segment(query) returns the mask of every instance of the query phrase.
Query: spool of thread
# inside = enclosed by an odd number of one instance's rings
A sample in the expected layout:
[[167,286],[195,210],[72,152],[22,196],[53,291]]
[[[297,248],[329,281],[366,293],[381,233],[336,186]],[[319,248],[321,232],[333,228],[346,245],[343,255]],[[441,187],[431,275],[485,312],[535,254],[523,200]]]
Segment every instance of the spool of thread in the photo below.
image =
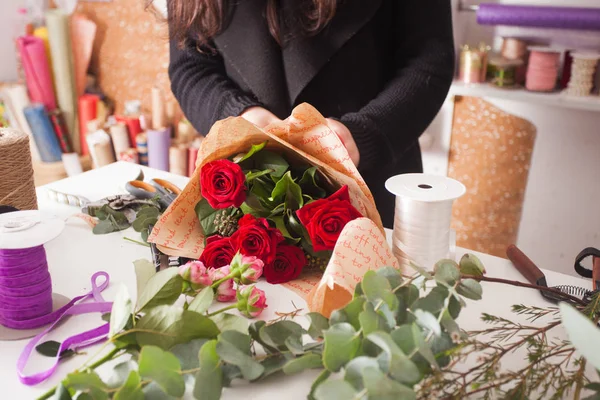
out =
[[163,93],[161,89],[153,86],[151,93],[152,113],[152,129],[157,130],[161,130],[167,126],[166,115],[166,109],[164,97]]
[[198,156],[199,148],[195,147],[190,147],[188,150],[188,165],[187,176],[190,177],[194,174],[196,166],[197,156]]
[[144,132],[137,135],[136,139],[136,143],[138,156],[138,160],[140,165],[147,166],[148,164],[148,144],[147,133]]
[[149,167],[165,171],[169,171],[169,152],[171,141],[171,132],[169,128],[165,128],[160,130],[147,130],[148,162]]
[[530,47],[531,54],[530,55],[526,79],[526,88],[531,91],[542,92],[549,92],[555,90],[558,76],[561,51],[543,47]]
[[598,64],[600,58],[599,54],[577,52],[572,54],[573,59],[571,77],[566,90],[564,92],[569,95],[573,96],[582,97],[589,96],[594,86],[595,75]]
[[32,105],[24,109],[24,114],[32,131],[33,136],[41,158],[42,162],[57,162],[61,160],[62,153],[60,144],[55,132],[51,121],[43,104],[32,104]]
[[90,121],[96,120],[98,108],[99,98],[97,95],[89,94],[80,95],[78,102],[78,112],[80,128],[81,142],[81,149],[83,156],[89,153],[86,136],[89,132],[87,128]]
[[502,57],[509,60],[525,60],[527,53],[527,43],[521,39],[515,38],[504,38],[503,41],[501,52]]
[[113,143],[115,154],[119,155],[124,152],[131,148],[131,146],[126,125],[122,123],[118,123],[109,127],[111,138]]
[[95,132],[89,133],[86,137],[88,148],[94,164],[94,168],[98,168],[112,163],[116,161],[113,153],[113,149],[110,138],[110,135],[103,130],[96,130]]
[[170,172],[178,175],[187,176],[188,170],[188,150],[187,146],[183,145],[178,145],[176,146],[172,146],[169,151],[169,158]]
[[393,238],[393,252],[403,267],[409,267],[411,262],[428,270],[433,269],[434,264],[441,259],[450,257],[451,250],[454,246],[450,226],[452,214],[452,207],[454,200],[462,196],[466,191],[465,187],[459,182],[446,177],[422,174],[405,174],[395,176],[387,180],[385,185],[387,190],[396,196],[396,205]]
[[493,66],[494,75],[490,83],[496,87],[508,89],[516,87],[517,81],[517,69],[525,64],[520,60],[509,60],[502,58],[491,59],[489,64]]
[[142,128],[140,122],[139,116],[115,116],[117,122],[124,123],[127,127],[130,140],[130,143],[135,146],[137,145],[136,137],[142,132]]
[[21,210],[37,210],[37,199],[34,182],[34,175],[29,147],[29,138],[25,133],[9,128],[0,128],[0,169],[3,175],[0,181],[0,204],[14,207]]
[[459,80],[466,84],[479,83],[483,82],[482,76],[484,76],[484,72],[482,55],[478,49],[473,49],[466,44],[462,49],[460,56],[459,67]]

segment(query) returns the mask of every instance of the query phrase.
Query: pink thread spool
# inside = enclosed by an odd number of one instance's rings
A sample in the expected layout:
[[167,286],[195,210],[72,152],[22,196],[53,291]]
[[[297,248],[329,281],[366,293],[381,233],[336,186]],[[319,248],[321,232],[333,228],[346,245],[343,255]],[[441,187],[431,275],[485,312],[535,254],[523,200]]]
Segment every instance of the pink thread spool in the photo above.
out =
[[561,51],[545,47],[530,47],[531,54],[529,60],[529,65],[526,78],[526,88],[531,91],[544,92],[548,92],[553,91],[556,87],[558,77],[559,65],[561,55]]

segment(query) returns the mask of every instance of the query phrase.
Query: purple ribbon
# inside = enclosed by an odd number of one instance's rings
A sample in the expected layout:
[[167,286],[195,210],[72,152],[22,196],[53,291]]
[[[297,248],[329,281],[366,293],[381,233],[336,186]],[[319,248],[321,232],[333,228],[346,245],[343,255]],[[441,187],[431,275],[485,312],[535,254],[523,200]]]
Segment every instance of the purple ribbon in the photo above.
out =
[[[110,312],[112,307],[112,302],[106,302],[100,293],[109,285],[109,275],[105,272],[101,271],[94,274],[91,279],[92,287],[91,291],[84,295],[76,297],[67,304],[49,315],[53,316],[48,323],[52,323],[46,329],[36,336],[26,345],[17,361],[17,373],[20,381],[26,385],[34,385],[42,382],[51,376],[55,371],[59,363],[60,354],[67,349],[75,350],[87,347],[105,340],[109,331],[109,324],[107,323],[101,326],[73,336],[69,337],[62,342],[54,359],[54,364],[46,370],[30,375],[25,375],[23,372],[32,353],[36,346],[41,340],[45,336],[66,317],[73,315],[83,314],[95,312],[102,313]],[[104,281],[98,285],[96,280],[100,277],[104,277]],[[91,298],[95,301],[86,303],[83,302]],[[0,265],[0,275],[2,270],[2,265]]]

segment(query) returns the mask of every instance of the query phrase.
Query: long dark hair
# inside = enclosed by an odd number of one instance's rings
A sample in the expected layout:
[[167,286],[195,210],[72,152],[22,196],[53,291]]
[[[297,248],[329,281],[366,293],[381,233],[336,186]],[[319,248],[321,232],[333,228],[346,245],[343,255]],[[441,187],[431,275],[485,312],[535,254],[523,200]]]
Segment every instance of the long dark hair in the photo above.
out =
[[[226,28],[228,17],[232,6],[228,0],[168,0],[168,20],[171,38],[182,46],[189,37],[196,40],[200,48],[207,45],[210,40]],[[292,30],[296,33],[308,36],[316,35],[331,21],[335,14],[339,0],[294,0],[299,2],[299,14],[294,18]],[[284,44],[286,38],[282,38],[279,0],[268,0],[265,12],[269,30],[272,36],[280,45]],[[150,4],[153,0],[145,0]]]

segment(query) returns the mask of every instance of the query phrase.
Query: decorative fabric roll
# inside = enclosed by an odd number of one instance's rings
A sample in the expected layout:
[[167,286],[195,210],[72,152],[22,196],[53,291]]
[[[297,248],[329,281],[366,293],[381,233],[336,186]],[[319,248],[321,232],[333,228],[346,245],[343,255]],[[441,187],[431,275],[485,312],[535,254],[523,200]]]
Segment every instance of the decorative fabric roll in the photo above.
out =
[[42,39],[32,36],[26,36],[18,38],[17,43],[21,58],[22,65],[26,76],[28,91],[32,102],[36,103],[40,103],[46,106],[48,110],[54,110],[56,107],[56,100],[54,94],[50,69],[47,58],[45,45]]
[[532,47],[529,62],[526,79],[526,88],[531,91],[547,92],[552,91],[556,88],[558,77],[559,65],[561,53],[562,52],[548,48]]
[[78,103],[79,117],[79,129],[81,137],[81,151],[83,155],[88,154],[88,150],[86,138],[87,133],[91,133],[87,131],[87,124],[91,121],[97,119],[97,113],[99,98],[97,95],[90,94],[86,94],[79,97]]
[[148,156],[148,165],[153,168],[165,171],[169,171],[169,152],[171,141],[170,132],[171,132],[169,128],[165,128],[160,130],[147,130]]
[[188,165],[187,176],[190,177],[194,174],[195,170],[196,164],[199,148],[195,147],[190,147],[188,150]]
[[148,144],[147,135],[145,132],[137,135],[135,143],[136,143],[138,155],[138,160],[140,165],[147,166],[148,164]]
[[140,122],[140,118],[132,116],[115,116],[117,122],[124,123],[127,127],[129,135],[130,141],[135,147],[137,142],[136,137],[142,132],[142,128]]
[[124,152],[131,148],[127,129],[126,125],[121,123],[117,123],[109,128],[112,141],[114,146],[115,154],[119,155]]
[[24,109],[24,114],[32,131],[33,136],[42,161],[45,162],[56,162],[61,161],[62,152],[59,141],[57,137],[50,119],[43,104],[34,104],[31,106]]
[[177,146],[172,146],[169,151],[169,158],[170,172],[178,175],[187,176],[188,168],[188,150],[187,146],[183,145],[179,145]]
[[5,128],[0,128],[0,165],[0,169],[3,174],[0,180],[0,204],[15,207],[21,210],[33,210],[37,209],[37,199],[34,182],[32,163],[29,147],[29,138],[27,134],[13,129]]
[[116,161],[113,152],[110,136],[103,130],[99,130],[87,134],[86,139],[89,151],[93,161],[95,169],[112,163]]
[[152,104],[152,129],[159,130],[165,128],[167,125],[166,108],[164,96],[160,88],[154,87],[151,92]]

